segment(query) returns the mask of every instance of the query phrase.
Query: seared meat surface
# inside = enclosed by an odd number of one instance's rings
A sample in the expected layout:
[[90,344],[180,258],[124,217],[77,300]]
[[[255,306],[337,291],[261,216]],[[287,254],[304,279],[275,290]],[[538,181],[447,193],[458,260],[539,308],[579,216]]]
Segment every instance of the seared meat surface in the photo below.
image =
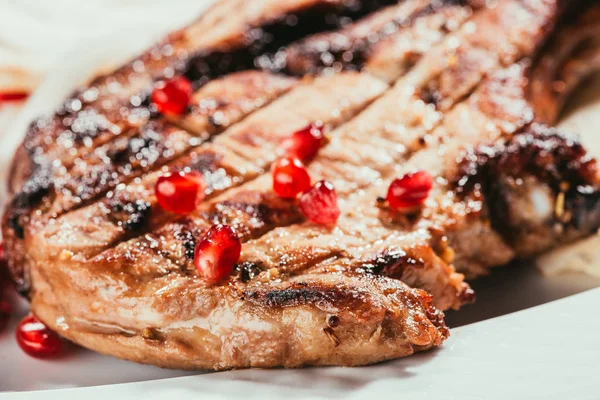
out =
[[[570,88],[581,74],[565,66],[568,59],[588,60],[590,52],[563,37],[577,26],[592,27],[577,37],[591,49],[594,7],[582,13],[588,24],[573,24],[562,0],[502,0],[494,2],[441,0],[367,1],[305,0],[223,0],[190,26],[179,31],[111,75],[101,77],[73,95],[56,114],[34,122],[13,163],[12,201],[2,219],[11,271],[19,289],[30,298],[35,315],[66,338],[97,351],[140,362],[173,368],[202,369],[320,365],[363,365],[400,357],[441,345],[449,335],[442,313],[474,301],[474,294],[462,275],[475,276],[519,257],[527,257],[595,232],[600,225],[600,180],[595,162],[574,138],[538,124],[552,122],[565,99],[544,92],[538,82],[558,74]],[[313,181],[327,180],[336,187],[341,215],[334,227],[317,225],[305,219],[296,201],[279,198],[272,189],[271,164],[283,154],[282,143],[291,134],[316,121],[324,124],[327,143],[307,166]],[[242,243],[241,257],[230,278],[213,286],[195,271],[193,258],[195,246],[215,223],[234,227]],[[185,217],[161,209],[154,191],[157,180],[167,172],[196,171],[204,176],[206,200]],[[422,169],[434,177],[431,193],[421,208],[401,214],[379,201],[394,178]],[[154,84],[175,74],[188,76],[194,89],[190,105],[184,115],[160,115],[148,98]]]

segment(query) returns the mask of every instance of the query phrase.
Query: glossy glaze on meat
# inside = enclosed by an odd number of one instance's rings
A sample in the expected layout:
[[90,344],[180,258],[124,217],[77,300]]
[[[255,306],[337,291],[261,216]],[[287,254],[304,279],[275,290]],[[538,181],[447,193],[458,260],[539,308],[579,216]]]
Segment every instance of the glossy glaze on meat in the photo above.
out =
[[[562,14],[564,2],[551,0],[452,1],[223,0],[192,25],[176,33],[129,64],[79,90],[56,114],[35,122],[13,162],[13,199],[4,216],[3,233],[13,276],[20,290],[31,299],[33,312],[61,335],[91,349],[131,360],[173,368],[202,369],[320,365],[363,365],[405,356],[440,345],[449,335],[441,311],[473,302],[474,294],[462,275],[476,276],[518,257],[526,257],[595,232],[600,224],[597,165],[574,138],[536,124],[538,106],[531,96],[539,65],[565,64],[548,43]],[[279,198],[273,191],[269,167],[282,153],[281,142],[315,120],[325,124],[327,144],[307,166],[314,181],[326,179],[336,187],[341,215],[335,227],[321,227],[306,220],[296,202]],[[229,280],[212,286],[197,274],[193,262],[194,247],[216,222],[233,226],[243,243],[240,260]],[[155,183],[162,173],[191,169],[204,175],[206,199],[195,211],[183,217],[161,209],[154,194]],[[395,177],[421,169],[435,177],[431,194],[421,209],[408,214],[395,212],[379,201]],[[191,79],[194,87],[192,105],[181,117],[161,117],[146,98],[155,81],[181,72]],[[543,98],[560,109],[557,97]]]

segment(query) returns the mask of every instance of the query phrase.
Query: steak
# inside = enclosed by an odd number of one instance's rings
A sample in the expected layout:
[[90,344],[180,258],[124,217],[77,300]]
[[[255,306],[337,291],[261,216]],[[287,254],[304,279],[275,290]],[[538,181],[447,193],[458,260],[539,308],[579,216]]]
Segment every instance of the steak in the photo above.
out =
[[[449,334],[443,312],[473,302],[476,296],[464,278],[488,273],[489,269],[593,234],[600,226],[600,176],[595,162],[575,138],[543,125],[553,123],[568,93],[591,68],[572,68],[595,58],[597,5],[588,2],[575,13],[560,0],[502,0],[495,2],[440,0],[370,1],[304,0],[270,1],[222,0],[190,26],[175,33],[127,65],[75,92],[54,115],[36,120],[14,159],[11,187],[14,196],[3,218],[3,231],[11,272],[19,290],[30,299],[33,312],[46,324],[66,338],[91,349],[130,360],[172,368],[203,369],[321,365],[363,365],[401,357],[442,345]],[[282,140],[313,122],[323,123],[327,143],[307,166],[313,181],[328,180],[336,189],[341,214],[335,226],[323,226],[307,221],[297,202],[278,197],[272,189],[271,165],[283,154]],[[232,276],[214,286],[194,269],[194,248],[215,223],[233,227],[242,243],[242,252]],[[196,171],[204,176],[206,200],[186,216],[170,213],[159,205],[153,189],[162,174],[179,171]],[[423,169],[435,178],[428,200],[417,210],[401,214],[380,200],[395,177]],[[174,74],[188,76],[194,89],[190,108],[181,116],[159,114],[149,99],[154,84]],[[542,82],[558,77],[570,89],[549,94]]]

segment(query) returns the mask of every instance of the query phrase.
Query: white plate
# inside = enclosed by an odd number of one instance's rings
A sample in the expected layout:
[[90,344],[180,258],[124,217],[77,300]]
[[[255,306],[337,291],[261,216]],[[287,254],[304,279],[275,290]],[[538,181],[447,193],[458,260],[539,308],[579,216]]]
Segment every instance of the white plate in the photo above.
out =
[[[478,304],[448,315],[449,326],[470,325],[452,330],[452,336],[440,350],[376,366],[356,369],[334,368],[265,371],[258,370],[203,374],[164,370],[154,367],[142,366],[93,353],[83,349],[74,350],[62,359],[50,361],[35,360],[24,355],[15,344],[11,328],[0,334],[0,391],[37,391],[1,396],[30,399],[131,397],[149,399],[187,395],[238,397],[343,397],[359,398],[392,392],[401,398],[430,399],[477,399],[536,398],[551,399],[600,397],[600,382],[596,378],[600,356],[600,321],[597,317],[600,289],[570,297],[574,294],[600,286],[600,280],[579,274],[572,274],[543,277],[533,266],[516,265],[497,270],[491,277],[476,281],[474,285],[478,293]],[[108,39],[95,46],[86,46],[86,51],[75,51],[64,68],[51,74],[29,102],[0,147],[0,161],[6,164],[32,117],[52,110],[75,85],[93,74],[97,66],[114,56],[114,49],[105,44],[116,42]],[[589,147],[598,148],[596,125],[584,122],[598,117],[592,96],[586,96],[589,102],[578,107],[568,123],[580,126]],[[563,298],[567,299],[503,317],[498,316]],[[26,304],[12,319],[13,327],[26,310]]]
[[[597,317],[600,289],[595,290],[528,310],[455,329],[442,349],[387,363],[363,368],[329,368],[294,370],[256,370],[234,371],[197,376],[86,388],[31,392],[4,396],[8,399],[90,399],[131,398],[148,400],[170,398],[298,398],[326,398],[339,397],[354,399],[388,395],[403,399],[499,399],[598,399],[600,383],[597,378],[600,355],[598,336],[600,321]],[[35,371],[23,368],[24,375],[16,378],[33,382],[51,374],[68,381],[73,368],[49,361]],[[74,357],[69,363],[77,364],[91,375],[103,374],[103,370],[112,364],[108,361],[90,365],[91,359],[83,360]],[[113,363],[122,372],[129,371],[125,364]],[[3,364],[3,372],[14,369],[14,364]]]

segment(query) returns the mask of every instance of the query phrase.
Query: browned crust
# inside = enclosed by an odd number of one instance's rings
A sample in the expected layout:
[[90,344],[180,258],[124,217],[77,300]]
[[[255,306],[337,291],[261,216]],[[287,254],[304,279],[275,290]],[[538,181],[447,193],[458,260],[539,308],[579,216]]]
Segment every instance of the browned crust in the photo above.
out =
[[[15,236],[15,231],[6,235],[13,271],[28,281],[27,271],[17,270],[25,266],[31,267],[33,307],[42,319],[67,338],[100,351],[136,361],[170,367],[223,369],[227,368],[318,365],[362,365],[399,357],[440,345],[448,335],[441,312],[432,306],[434,299],[423,291],[411,289],[398,281],[368,273],[320,275],[317,270],[281,281],[254,282],[246,286],[234,281],[209,289],[184,266],[172,261],[182,259],[179,253],[171,259],[162,249],[157,249],[150,233],[131,247],[126,242],[87,261],[69,252],[50,255],[44,260],[29,261],[24,243]],[[283,316],[296,316],[294,324],[302,324],[304,318],[325,321],[325,325],[309,323],[303,326],[305,336],[315,340],[314,349],[301,342],[289,344],[296,325],[285,324],[284,328],[270,335],[251,337],[247,343],[237,341],[236,330],[222,334],[216,329],[203,336],[170,326],[142,326],[149,321],[132,318],[119,334],[82,329],[74,323],[72,317],[82,311],[61,309],[69,297],[83,301],[75,307],[89,307],[90,317],[110,319],[109,313],[117,308],[111,301],[130,300],[141,309],[148,308],[172,322],[188,321],[197,316],[206,318],[212,307],[225,309],[232,305],[246,317],[265,317],[259,322],[288,321]],[[288,204],[276,204],[272,209],[262,210],[247,201],[220,204],[233,213],[241,212],[240,220],[258,219],[256,231],[259,236],[272,219],[293,217],[295,209],[287,208]],[[139,227],[138,219],[146,220],[146,200],[138,200],[140,208],[112,210],[117,225]],[[563,140],[539,140],[541,146],[550,144],[560,157],[545,162],[566,162],[583,157]],[[380,252],[374,259],[384,258],[381,274],[393,276],[406,266]],[[456,100],[469,93],[476,82],[472,82],[466,69],[446,76],[464,83],[465,93],[455,94]],[[457,303],[472,301],[472,294],[460,278],[456,295]],[[39,171],[25,165],[16,169],[18,180]],[[217,223],[226,213],[209,211],[201,217]],[[177,285],[161,287],[161,294],[146,285],[161,280],[155,284],[171,282]],[[105,289],[118,287],[124,298],[111,298]],[[493,166],[498,158],[491,156],[474,169]],[[583,183],[588,183],[592,178],[591,168],[576,168],[590,172],[580,174]],[[255,144],[258,135],[245,133],[238,138]],[[536,46],[543,38],[543,32],[533,32],[537,39],[526,42]],[[431,90],[425,97],[446,85],[447,90],[454,82],[448,81]],[[451,104],[431,102],[440,111]],[[10,213],[5,216],[3,230],[10,226]],[[201,340],[220,341],[220,346],[213,346]],[[270,205],[269,199],[259,197],[258,203]],[[337,319],[335,324],[328,324],[332,313]],[[20,207],[18,196],[12,211]],[[528,1],[530,7],[544,3]],[[250,228],[248,238],[256,235]],[[568,168],[558,174],[573,172]],[[524,49],[527,55],[533,49]],[[218,160],[210,159],[213,166]],[[187,227],[185,219],[180,225]],[[296,354],[299,349],[307,353]]]

